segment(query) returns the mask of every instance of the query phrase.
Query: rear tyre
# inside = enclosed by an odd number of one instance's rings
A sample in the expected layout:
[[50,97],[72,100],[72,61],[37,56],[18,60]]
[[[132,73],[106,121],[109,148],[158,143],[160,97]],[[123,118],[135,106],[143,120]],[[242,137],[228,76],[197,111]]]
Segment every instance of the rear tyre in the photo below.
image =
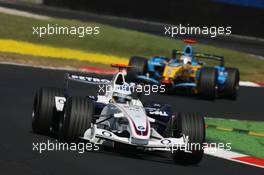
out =
[[181,137],[183,133],[185,136],[189,136],[189,151],[192,151],[192,153],[187,153],[183,151],[179,150],[173,152],[173,158],[176,163],[188,165],[194,164],[198,164],[202,159],[204,152],[202,148],[203,144],[205,140],[205,124],[204,119],[202,114],[198,113],[179,113],[176,117],[173,123],[173,128],[172,133],[174,137]]
[[36,93],[35,95],[33,108],[32,117],[32,126],[33,132],[47,135],[51,134],[51,130],[53,125],[54,117],[56,117],[55,100],[55,96],[59,96],[63,97],[64,95],[64,89],[58,88],[40,88]]
[[127,73],[127,77],[129,81],[135,81],[137,80],[137,76],[140,75],[144,75],[147,71],[147,59],[143,57],[136,56],[132,56],[130,59],[129,64],[130,68],[128,68]]
[[223,94],[223,96],[229,99],[235,100],[237,98],[238,94],[239,87],[240,75],[239,70],[236,68],[226,68],[227,73],[228,75],[226,80],[224,89]]
[[203,67],[200,72],[199,81],[198,85],[201,98],[212,100],[214,100],[216,98],[217,90],[217,70],[216,72],[215,68],[207,67]]
[[65,141],[77,141],[81,135],[82,137],[84,133],[84,132],[91,127],[92,119],[94,112],[94,105],[92,101],[88,98],[82,97],[70,97],[66,102],[64,110],[64,114],[60,121],[59,126],[59,136],[60,140]]

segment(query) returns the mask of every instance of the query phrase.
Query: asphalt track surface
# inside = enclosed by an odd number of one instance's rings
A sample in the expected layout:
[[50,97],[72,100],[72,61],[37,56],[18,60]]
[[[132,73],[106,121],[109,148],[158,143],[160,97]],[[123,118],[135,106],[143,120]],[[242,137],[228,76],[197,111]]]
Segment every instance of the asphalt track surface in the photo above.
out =
[[[164,28],[164,24],[160,23],[129,19],[127,18],[115,17],[85,12],[76,11],[60,8],[50,7],[48,6],[32,5],[21,3],[16,3],[4,0],[0,0],[0,6],[21,10],[43,15],[60,18],[72,19],[76,19],[84,21],[92,21],[113,26],[123,28],[139,31],[156,35],[164,36],[165,29]],[[262,56],[261,59],[264,55],[264,40],[254,39],[249,39],[246,37],[220,37],[220,36],[213,38],[206,36],[199,35],[185,36],[178,35],[176,39],[182,39],[191,38],[196,40],[201,43],[210,45],[244,52],[256,55]],[[180,49],[179,47],[174,49]],[[225,26],[225,24],[222,25]]]
[[[263,174],[264,170],[259,168],[209,156],[205,156],[203,160],[199,165],[193,166],[188,166],[176,165],[166,156],[150,154],[135,156],[137,157],[129,157],[109,151],[89,152],[82,154],[72,151],[51,151],[40,154],[36,151],[32,151],[32,143],[41,142],[45,142],[49,139],[54,142],[55,140],[45,136],[33,134],[31,130],[31,112],[34,93],[40,86],[62,87],[64,74],[64,71],[57,71],[7,65],[0,65],[0,97],[1,111],[0,134],[1,141],[0,144],[0,174],[3,175],[17,174],[22,175],[42,175],[73,174],[114,174],[118,175],[131,174],[149,174],[154,175],[159,174],[201,174],[199,175],[214,174]],[[246,119],[263,120],[259,114],[264,111],[260,96],[264,94],[264,89],[252,88],[242,88],[237,102],[222,100],[218,100],[214,102],[210,102],[175,96],[171,97],[161,97],[172,104],[178,110],[184,110],[189,109],[194,105],[200,105],[193,110],[201,108],[209,113],[226,111],[226,113],[235,116],[244,116],[240,119]],[[97,89],[91,86],[85,88],[85,93],[96,93]],[[155,96],[150,99],[160,100],[161,96]],[[258,110],[251,115],[247,115],[254,110]],[[77,85],[77,91],[82,88]]]

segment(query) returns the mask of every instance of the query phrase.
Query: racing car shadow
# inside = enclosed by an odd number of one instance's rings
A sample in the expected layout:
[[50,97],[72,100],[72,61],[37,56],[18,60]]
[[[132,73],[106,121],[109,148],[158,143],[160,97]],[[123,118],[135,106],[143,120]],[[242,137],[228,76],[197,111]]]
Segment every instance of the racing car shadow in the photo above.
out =
[[218,95],[214,98],[207,98],[203,97],[200,95],[196,93],[194,93],[190,90],[189,89],[185,89],[183,90],[178,90],[180,91],[173,90],[169,90],[164,93],[159,93],[159,95],[162,95],[167,97],[170,96],[180,97],[180,98],[196,100],[201,101],[201,100],[203,101],[214,102],[216,100],[220,100],[235,101],[232,99],[226,98],[220,95]]
[[185,99],[198,100],[211,101],[213,100],[206,100],[201,98],[198,94],[194,94],[187,91],[182,91],[178,92],[174,91],[167,91],[163,93],[157,93],[149,95],[142,95],[141,99],[148,99],[149,97],[153,99],[153,97],[158,96],[156,97],[161,97],[158,99],[162,100],[163,99],[167,99],[167,97],[177,97]]
[[[155,162],[165,164],[169,164],[177,166],[189,166],[187,165],[183,165],[174,163],[172,156],[169,152],[153,151],[152,152],[148,151],[143,151],[135,153],[133,152],[135,151],[129,152],[129,150],[126,152],[125,152],[108,147],[99,147],[101,148],[100,151],[97,151],[96,154],[102,154],[111,156],[127,158],[137,160],[152,162]],[[193,167],[197,167],[200,165],[190,165]]]
[[169,90],[167,91],[162,95],[173,96],[171,95],[183,97],[186,98],[188,98],[201,99],[199,95],[197,94],[192,93],[190,90],[185,90],[177,91],[173,90]]
[[169,156],[169,155],[165,153],[153,152],[143,152],[139,153],[139,152],[134,154],[128,150],[129,151],[125,153],[125,152],[108,147],[105,147],[101,148],[100,146],[101,150],[95,153],[110,155],[111,156],[122,157],[134,159],[139,160],[150,161],[162,163],[169,164],[173,164],[172,160]]

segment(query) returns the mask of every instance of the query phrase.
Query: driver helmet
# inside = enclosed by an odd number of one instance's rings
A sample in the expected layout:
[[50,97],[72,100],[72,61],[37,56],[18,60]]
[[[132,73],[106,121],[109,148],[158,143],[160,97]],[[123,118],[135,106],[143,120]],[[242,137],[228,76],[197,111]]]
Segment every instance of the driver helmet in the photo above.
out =
[[180,57],[180,61],[184,64],[187,64],[192,62],[192,60],[190,56],[188,56],[184,55]]
[[125,104],[131,102],[132,98],[131,92],[129,88],[129,86],[125,85],[116,85],[116,87],[113,93],[112,98],[113,102],[117,103],[121,103]]

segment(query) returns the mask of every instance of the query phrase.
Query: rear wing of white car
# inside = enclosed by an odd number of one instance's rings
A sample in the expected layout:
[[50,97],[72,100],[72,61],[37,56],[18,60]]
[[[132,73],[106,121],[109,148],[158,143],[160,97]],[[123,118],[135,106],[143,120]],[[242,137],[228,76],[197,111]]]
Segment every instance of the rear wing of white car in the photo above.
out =
[[[83,83],[98,85],[106,85],[109,89],[111,86],[112,92],[115,88],[115,90],[122,90],[123,92],[132,91],[130,90],[139,85],[132,83],[128,84],[125,79],[125,73],[120,71],[121,72],[117,72],[112,79],[112,80],[97,78],[89,76],[82,75],[78,75],[70,74],[69,73],[65,74],[64,84],[64,88],[67,90],[69,86],[69,81],[73,81]],[[140,95],[136,95],[138,96],[139,99],[140,97]],[[118,67],[120,67],[119,64]],[[100,88],[101,90],[101,87]]]
[[102,79],[88,76],[78,75],[77,75],[66,73],[65,76],[65,86],[68,87],[68,82],[70,81],[74,81],[82,83],[95,84],[95,85],[104,84],[106,85],[111,83],[111,81],[107,79]]

